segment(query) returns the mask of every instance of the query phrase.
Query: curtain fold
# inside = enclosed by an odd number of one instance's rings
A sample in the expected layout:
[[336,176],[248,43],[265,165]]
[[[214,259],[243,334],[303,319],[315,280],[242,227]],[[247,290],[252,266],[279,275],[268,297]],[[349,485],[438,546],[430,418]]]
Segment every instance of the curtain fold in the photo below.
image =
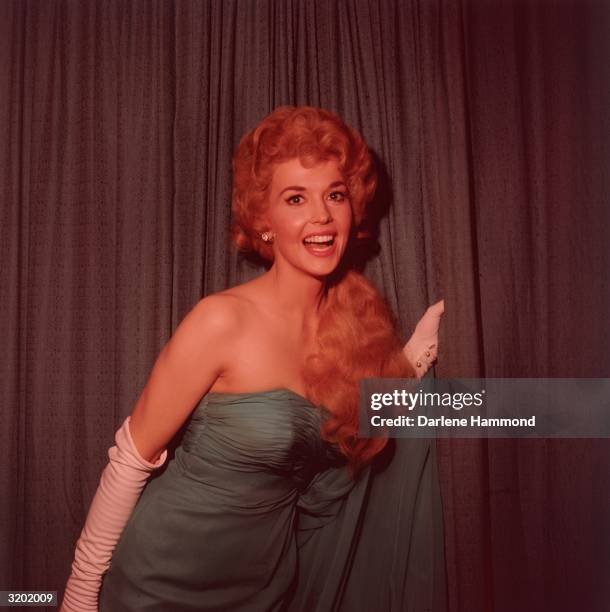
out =
[[[0,508],[0,584],[6,589],[63,590],[78,536],[115,431],[134,405],[158,353],[181,319],[201,297],[252,278],[262,271],[230,249],[231,158],[241,136],[279,104],[310,104],[331,109],[362,133],[377,159],[380,178],[374,213],[377,246],[363,269],[386,296],[406,337],[428,304],[444,296],[446,306],[437,377],[604,377],[610,369],[608,151],[610,84],[605,64],[609,55],[610,9],[595,0],[569,1],[312,0],[99,2],[8,0],[0,4],[0,179],[3,185],[0,212],[0,335],[5,343],[0,375],[0,480],[5,496]],[[608,584],[610,448],[607,440],[450,440],[437,443],[444,514],[450,611],[604,610],[610,595]]]

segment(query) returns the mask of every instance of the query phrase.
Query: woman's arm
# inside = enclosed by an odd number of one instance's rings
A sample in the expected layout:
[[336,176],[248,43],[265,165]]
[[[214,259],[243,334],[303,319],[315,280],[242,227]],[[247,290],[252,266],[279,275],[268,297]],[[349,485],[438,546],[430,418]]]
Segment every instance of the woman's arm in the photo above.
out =
[[203,299],[183,320],[168,343],[161,352],[154,366],[149,379],[131,415],[130,429],[136,446],[144,459],[152,461],[159,455],[187,419],[198,401],[208,391],[220,374],[226,370],[231,358],[230,346],[239,333],[239,315],[233,297],[214,295]]
[[414,368],[417,374],[418,378],[422,378],[429,369],[438,356],[438,334],[441,318],[444,312],[444,300],[440,300],[428,308],[420,320],[417,324],[414,332],[403,348],[403,352]]
[[188,417],[198,400],[205,394],[225,368],[229,358],[231,339],[239,331],[239,320],[231,298],[223,296],[211,296],[201,301],[184,319],[157,359],[145,388],[131,416],[127,417],[115,437],[116,445],[108,450],[109,462],[103,472],[83,529],[77,543],[71,573],[66,586],[61,612],[97,611],[99,590],[104,572],[108,569],[114,548],[152,471],[164,464],[167,454],[165,447]]

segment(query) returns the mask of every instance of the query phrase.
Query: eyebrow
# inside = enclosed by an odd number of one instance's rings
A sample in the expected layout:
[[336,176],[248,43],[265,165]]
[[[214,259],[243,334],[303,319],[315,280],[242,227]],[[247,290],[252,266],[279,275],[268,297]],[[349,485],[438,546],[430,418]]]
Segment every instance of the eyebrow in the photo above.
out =
[[[306,191],[306,188],[301,186],[290,186],[285,188],[281,191],[279,195],[281,195],[286,191],[290,190],[299,191]],[[343,181],[336,181],[332,183],[326,188],[328,189],[339,186],[341,185],[346,186],[345,182]]]

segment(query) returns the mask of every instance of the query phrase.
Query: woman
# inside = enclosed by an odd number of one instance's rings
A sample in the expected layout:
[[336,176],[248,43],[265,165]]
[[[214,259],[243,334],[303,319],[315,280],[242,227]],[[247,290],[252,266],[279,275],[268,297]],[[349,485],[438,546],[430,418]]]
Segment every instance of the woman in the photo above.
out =
[[[257,279],[202,299],[183,320],[157,360],[140,399],[119,430],[79,542],[61,610],[96,610],[100,584],[99,610],[127,611],[330,609],[315,601],[313,568],[321,541],[332,542],[333,522],[354,490],[363,493],[364,473],[388,440],[358,438],[358,383],[361,378],[378,376],[409,377],[423,374],[436,357],[436,340],[442,302],[429,309],[404,348],[398,341],[390,311],[375,289],[361,275],[346,269],[345,251],[356,246],[356,232],[377,184],[371,157],[361,137],[330,112],[310,107],[280,107],[243,138],[234,157],[233,240],[239,248],[255,251],[273,265]],[[190,421],[180,447],[164,474],[150,483],[137,501],[150,473],[165,462],[167,443],[190,416]]]

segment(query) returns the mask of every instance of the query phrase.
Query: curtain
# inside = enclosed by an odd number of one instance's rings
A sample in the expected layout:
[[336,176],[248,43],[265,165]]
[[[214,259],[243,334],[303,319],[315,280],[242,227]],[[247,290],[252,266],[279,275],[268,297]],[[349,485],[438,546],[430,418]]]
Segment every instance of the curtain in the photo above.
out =
[[[437,377],[605,377],[609,369],[608,137],[610,9],[598,1],[284,0],[136,1],[6,0],[0,4],[0,178],[2,186],[0,217],[0,335],[5,341],[1,363],[0,580],[3,589],[56,590],[61,599],[74,548],[116,429],[132,409],[156,356],[181,319],[201,297],[252,278],[262,272],[230,249],[231,156],[242,134],[280,104],[306,104],[328,108],[360,131],[374,152],[381,179],[375,203],[379,250],[364,269],[390,302],[405,337],[429,304],[443,296],[446,304]],[[610,446],[607,440],[439,440],[450,611],[606,610],[609,597]]]

